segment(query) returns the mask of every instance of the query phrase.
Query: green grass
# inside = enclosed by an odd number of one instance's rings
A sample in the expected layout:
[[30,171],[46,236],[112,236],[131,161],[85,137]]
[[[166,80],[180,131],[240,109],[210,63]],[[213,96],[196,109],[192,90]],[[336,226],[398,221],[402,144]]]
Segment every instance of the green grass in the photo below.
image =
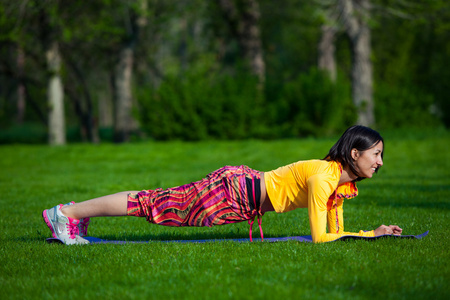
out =
[[[359,183],[360,196],[344,203],[346,231],[375,228],[382,224],[399,224],[404,230],[404,234],[418,234],[430,229],[429,235],[422,240],[383,239],[371,242],[362,240],[319,244],[290,242],[276,243],[245,243],[223,242],[200,244],[161,243],[114,245],[67,246],[46,244],[45,239],[51,235],[41,217],[42,210],[60,203],[84,200],[120,191],[174,186],[200,179],[209,172],[224,165],[245,164],[260,170],[269,170],[301,159],[322,158],[333,143],[334,139],[184,143],[180,142],[88,145],[80,144],[60,147],[12,145],[0,147],[0,272],[0,299],[34,298],[55,299],[115,298],[146,299],[291,299],[295,298],[316,299],[446,299],[450,297],[449,239],[450,179],[450,133],[441,131],[430,135],[387,135],[384,166],[375,178]],[[99,218],[91,221],[90,235],[112,239],[151,240],[248,237],[248,224],[244,223],[208,228],[174,228],[150,225],[142,218]],[[283,214],[268,213],[263,218],[263,228],[266,237],[310,234],[306,209]]]

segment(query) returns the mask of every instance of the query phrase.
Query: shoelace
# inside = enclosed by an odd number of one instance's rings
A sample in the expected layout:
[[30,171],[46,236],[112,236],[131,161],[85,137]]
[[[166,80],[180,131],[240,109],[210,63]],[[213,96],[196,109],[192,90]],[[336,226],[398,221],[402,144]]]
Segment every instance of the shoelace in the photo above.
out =
[[66,223],[67,227],[69,231],[69,238],[74,239],[77,237],[75,236],[79,234],[79,229],[76,223],[72,222],[68,223]]
[[[87,234],[87,232],[88,226],[90,222],[90,218],[88,217],[89,218],[80,219],[80,221],[78,225],[79,229],[79,235],[82,236],[86,236]],[[66,204],[67,205],[74,205],[75,203],[75,201],[72,201]]]

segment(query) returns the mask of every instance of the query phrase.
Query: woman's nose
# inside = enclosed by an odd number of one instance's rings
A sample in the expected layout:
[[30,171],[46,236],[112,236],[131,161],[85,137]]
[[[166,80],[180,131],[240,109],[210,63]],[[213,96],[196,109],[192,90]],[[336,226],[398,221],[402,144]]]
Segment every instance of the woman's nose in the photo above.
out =
[[383,164],[383,159],[381,157],[377,160],[379,161],[377,162],[379,166],[382,166]]

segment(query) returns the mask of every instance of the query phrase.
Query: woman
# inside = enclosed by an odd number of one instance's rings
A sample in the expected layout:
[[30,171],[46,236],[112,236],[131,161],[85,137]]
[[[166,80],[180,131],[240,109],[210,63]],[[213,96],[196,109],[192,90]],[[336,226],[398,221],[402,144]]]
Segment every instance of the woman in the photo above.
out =
[[386,226],[382,225],[373,231],[355,233],[344,232],[343,215],[343,200],[357,196],[356,182],[373,176],[383,164],[383,140],[378,132],[363,126],[353,126],[347,129],[323,160],[300,161],[268,172],[260,172],[244,166],[235,167],[227,166],[213,172],[202,180],[174,188],[126,192],[106,196],[79,203],[60,204],[52,208],[43,211],[43,218],[55,237],[67,244],[88,244],[87,240],[83,238],[87,233],[90,217],[111,216],[133,216],[146,217],[150,223],[168,226],[213,226],[249,220],[251,237],[251,227],[256,216],[261,229],[260,217],[271,210],[281,213],[298,208],[308,208],[312,239],[314,243],[334,240],[344,235],[375,236],[387,234],[401,235],[402,229],[395,225]]

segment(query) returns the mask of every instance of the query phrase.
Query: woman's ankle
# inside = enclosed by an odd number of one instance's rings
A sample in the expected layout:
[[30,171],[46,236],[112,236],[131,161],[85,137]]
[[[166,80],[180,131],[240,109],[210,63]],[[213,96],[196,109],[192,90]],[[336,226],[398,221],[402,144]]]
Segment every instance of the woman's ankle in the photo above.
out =
[[75,219],[78,220],[78,218],[75,218],[73,214],[73,205],[66,205],[61,208],[61,213],[65,216],[69,218]]

